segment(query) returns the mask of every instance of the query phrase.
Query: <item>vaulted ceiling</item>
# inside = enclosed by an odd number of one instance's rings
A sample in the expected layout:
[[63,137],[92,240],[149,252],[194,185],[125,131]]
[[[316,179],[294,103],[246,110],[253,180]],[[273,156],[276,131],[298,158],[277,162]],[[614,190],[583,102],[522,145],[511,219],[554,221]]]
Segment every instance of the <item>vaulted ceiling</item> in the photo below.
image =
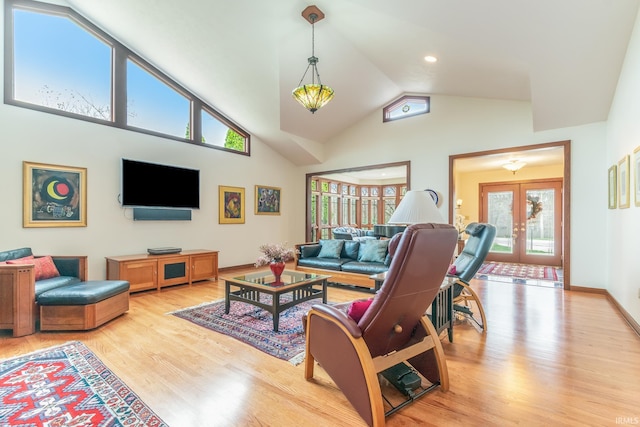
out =
[[[145,0],[67,0],[71,6],[297,165],[318,163],[322,143],[403,94],[435,94],[531,101],[535,131],[606,121],[640,0],[404,0],[398,3],[386,0],[342,0],[310,3],[298,0],[191,0],[171,1]],[[313,115],[293,100],[290,93],[300,80],[311,52],[311,25],[300,16],[303,9],[314,3],[327,17],[315,25],[315,51],[322,80],[337,92],[333,101]],[[436,55],[438,62],[431,64],[424,60],[425,55]]]

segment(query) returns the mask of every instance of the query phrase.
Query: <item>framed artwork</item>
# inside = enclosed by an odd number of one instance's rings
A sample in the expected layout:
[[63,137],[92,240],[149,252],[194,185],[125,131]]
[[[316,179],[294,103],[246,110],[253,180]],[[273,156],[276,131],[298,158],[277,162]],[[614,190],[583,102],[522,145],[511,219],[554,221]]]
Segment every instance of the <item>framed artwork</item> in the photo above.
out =
[[635,206],[640,206],[640,146],[634,149],[633,160],[633,165],[634,187],[634,198]]
[[23,227],[87,227],[87,169],[83,168],[36,163],[24,161],[23,166]]
[[280,215],[281,195],[281,189],[282,188],[256,185],[255,188],[255,215]]
[[629,155],[625,155],[618,163],[618,208],[629,208],[630,204],[630,192],[629,188],[630,182],[629,174],[630,168],[630,159]]
[[612,165],[608,170],[608,209],[616,209],[617,205],[617,165]]
[[245,221],[245,188],[240,187],[219,186],[219,224],[243,224]]

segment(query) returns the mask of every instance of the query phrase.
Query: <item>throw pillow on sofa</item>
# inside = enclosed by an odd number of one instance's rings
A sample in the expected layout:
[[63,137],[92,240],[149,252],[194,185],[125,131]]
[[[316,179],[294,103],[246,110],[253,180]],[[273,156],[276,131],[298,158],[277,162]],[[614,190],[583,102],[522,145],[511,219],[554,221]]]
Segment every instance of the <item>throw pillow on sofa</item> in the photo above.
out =
[[375,262],[384,263],[387,253],[387,249],[389,240],[368,240],[360,242],[360,248],[358,256],[358,261],[363,262]]
[[320,252],[318,255],[319,258],[332,258],[339,259],[342,249],[344,242],[343,240],[325,240],[321,239],[319,242],[321,246]]
[[59,272],[56,267],[51,256],[48,256],[36,258],[32,256],[22,258],[13,260],[8,260],[7,264],[34,264],[35,281],[42,280],[60,276]]

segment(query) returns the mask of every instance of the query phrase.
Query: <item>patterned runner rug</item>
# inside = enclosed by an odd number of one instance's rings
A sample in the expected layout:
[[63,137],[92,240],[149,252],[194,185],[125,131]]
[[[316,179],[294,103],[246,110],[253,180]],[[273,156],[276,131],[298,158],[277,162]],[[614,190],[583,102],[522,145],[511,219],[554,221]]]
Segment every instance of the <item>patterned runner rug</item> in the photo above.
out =
[[0,361],[0,426],[112,426],[161,427],[166,425],[141,399],[112,372],[81,342],[70,342],[59,346]]
[[488,275],[509,276],[521,278],[557,281],[558,279],[557,268],[553,267],[532,265],[487,262],[489,263],[484,263],[478,271],[477,274]]
[[[224,300],[217,301],[176,311],[171,314],[212,330],[232,337],[275,357],[288,361],[295,365],[304,361],[305,337],[302,325],[302,316],[310,309],[312,305],[321,303],[321,299],[315,299],[297,305],[286,310],[280,314],[279,327],[279,332],[273,332],[273,319],[271,313],[258,307],[243,302],[231,301],[230,314],[225,314],[225,307]],[[271,296],[263,295],[264,303],[270,303]]]

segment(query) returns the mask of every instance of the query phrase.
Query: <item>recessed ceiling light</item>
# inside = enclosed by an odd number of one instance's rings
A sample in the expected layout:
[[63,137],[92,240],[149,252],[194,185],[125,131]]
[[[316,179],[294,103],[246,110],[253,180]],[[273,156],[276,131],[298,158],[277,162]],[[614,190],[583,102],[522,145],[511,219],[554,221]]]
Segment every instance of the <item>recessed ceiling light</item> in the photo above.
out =
[[434,63],[437,62],[438,59],[434,56],[428,55],[430,56],[425,56],[424,60],[430,63]]

